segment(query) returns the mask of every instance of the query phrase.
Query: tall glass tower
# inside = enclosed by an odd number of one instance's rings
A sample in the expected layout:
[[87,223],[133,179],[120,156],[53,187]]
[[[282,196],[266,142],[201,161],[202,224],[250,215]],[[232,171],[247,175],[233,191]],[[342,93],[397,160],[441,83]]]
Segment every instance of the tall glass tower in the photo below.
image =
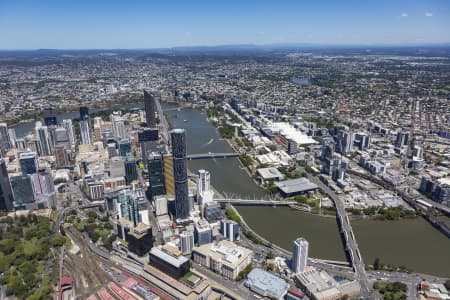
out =
[[8,211],[8,212],[13,210],[13,203],[14,199],[10,183],[6,165],[6,162],[0,156],[0,211]]
[[172,150],[173,158],[173,172],[174,176],[175,196],[175,214],[177,219],[187,219],[189,216],[189,207],[190,209],[188,190],[187,162],[186,157],[186,144],[185,129],[175,129],[171,131]]
[[146,117],[146,121],[147,127],[152,128],[156,127],[156,119],[155,115],[156,109],[156,103],[153,95],[149,94],[148,92],[144,91],[144,106]]

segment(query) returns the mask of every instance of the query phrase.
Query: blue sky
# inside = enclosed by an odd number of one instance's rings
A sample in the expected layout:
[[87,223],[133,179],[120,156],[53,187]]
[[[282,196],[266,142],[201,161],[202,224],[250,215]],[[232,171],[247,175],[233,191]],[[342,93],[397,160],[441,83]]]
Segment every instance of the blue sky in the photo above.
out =
[[266,0],[252,1],[219,0],[199,1],[192,0],[176,1],[146,1],[58,0],[52,1],[0,0],[0,49],[36,49],[40,48],[77,49],[150,48],[200,45],[249,44],[295,43],[346,44],[411,44],[450,43],[450,0],[342,0],[326,1],[318,0],[302,1]]

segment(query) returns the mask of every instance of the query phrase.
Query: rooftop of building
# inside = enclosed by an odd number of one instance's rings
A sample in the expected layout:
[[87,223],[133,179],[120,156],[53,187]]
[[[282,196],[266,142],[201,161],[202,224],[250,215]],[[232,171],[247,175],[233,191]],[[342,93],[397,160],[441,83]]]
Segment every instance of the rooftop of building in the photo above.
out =
[[150,250],[150,254],[155,256],[165,261],[175,267],[178,268],[185,263],[189,261],[186,257],[179,255],[181,256],[174,256],[163,250],[162,247],[154,247]]
[[259,268],[255,268],[247,275],[247,279],[246,284],[248,286],[253,290],[258,291],[263,291],[265,296],[270,296],[278,298],[282,298],[288,291],[289,285],[285,280]]
[[284,176],[277,168],[273,167],[269,167],[267,168],[263,168],[257,169],[258,174],[264,179],[268,179],[283,178]]
[[234,267],[254,252],[246,248],[239,246],[232,242],[227,240],[223,240],[216,243],[212,243],[199,246],[194,248],[194,251],[213,258],[213,259],[222,261],[222,263],[227,264]]
[[294,179],[277,182],[274,184],[282,191],[287,194],[313,190],[318,188],[318,186],[310,181],[306,178],[296,178],[298,179]]

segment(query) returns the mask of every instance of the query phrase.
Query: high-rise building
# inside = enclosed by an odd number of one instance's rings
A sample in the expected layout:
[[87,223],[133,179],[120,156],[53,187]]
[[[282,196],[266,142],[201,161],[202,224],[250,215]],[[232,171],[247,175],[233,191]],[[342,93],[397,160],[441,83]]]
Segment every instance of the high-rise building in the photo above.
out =
[[165,190],[164,167],[163,158],[162,154],[153,152],[155,153],[149,153],[148,162],[149,186],[149,194],[151,198],[161,195],[165,195]]
[[202,169],[198,171],[198,182],[197,191],[200,196],[203,192],[210,190],[210,173],[207,171]]
[[397,148],[401,148],[403,146],[407,146],[409,141],[409,133],[400,131],[402,132],[398,132],[397,135],[395,145]]
[[116,144],[114,143],[108,143],[107,145],[108,157],[110,158],[117,157],[118,155],[116,147]]
[[292,260],[291,264],[292,264],[291,268],[293,272],[299,274],[304,272],[307,265],[309,244],[307,240],[303,238],[299,238],[294,241],[293,254]]
[[162,196],[158,196],[154,198],[154,204],[156,216],[167,215],[168,213],[168,202],[166,197]]
[[226,239],[230,241],[234,241],[239,240],[239,225],[237,222],[230,220],[221,220],[220,223],[220,230],[222,234]]
[[131,156],[128,156],[124,158],[125,170],[125,176],[126,184],[128,185],[133,181],[138,179],[136,159],[135,158]]
[[75,137],[74,129],[73,127],[72,120],[70,119],[64,119],[62,122],[63,127],[65,128],[67,133],[70,145],[70,147],[74,147],[76,142]]
[[173,167],[173,158],[171,154],[167,153],[163,154],[164,162],[164,171],[165,183],[166,195],[169,197],[173,197],[175,194],[174,182]]
[[13,210],[13,205],[14,199],[8,174],[7,170],[6,163],[3,158],[0,157],[0,211],[6,211],[8,212]]
[[43,108],[43,114],[44,122],[46,126],[57,125],[57,119],[52,107],[51,106],[47,106]]
[[288,142],[288,153],[289,155],[293,155],[297,153],[298,151],[298,145],[296,141],[291,139],[289,139]]
[[152,128],[156,127],[156,115],[155,117],[156,109],[156,102],[154,96],[150,94],[144,90],[144,106],[146,117],[146,121],[147,127]]
[[32,182],[33,188],[35,195],[36,201],[41,203],[40,208],[47,208],[52,206],[56,204],[56,192],[51,174],[47,173],[35,173],[30,176]]
[[112,124],[112,131],[114,136],[120,138],[124,139],[127,138],[127,133],[125,125],[125,121],[123,117],[113,115],[111,120]]
[[180,249],[183,255],[188,255],[192,253],[192,250],[194,246],[194,237],[193,232],[189,231],[185,231],[180,234]]
[[81,120],[79,123],[80,128],[80,132],[81,140],[80,144],[89,145],[92,143],[91,133],[90,129],[89,122],[88,120]]
[[22,173],[25,175],[28,174],[34,174],[38,172],[38,163],[37,156],[35,152],[24,152],[26,153],[21,153],[19,157],[19,161]]
[[421,159],[423,156],[423,151],[422,147],[421,147],[417,145],[415,145],[413,151],[413,157]]
[[190,211],[190,207],[188,189],[187,163],[186,158],[186,144],[185,129],[175,129],[171,131],[172,152],[173,158],[173,168],[175,191],[175,214],[177,219],[188,219]]
[[57,145],[54,147],[55,157],[56,167],[59,168],[63,168],[68,166],[69,164],[68,156],[67,152],[66,147],[65,145]]
[[35,202],[35,196],[30,175],[24,175],[19,174],[10,177],[11,186],[14,197],[14,205],[15,209],[27,209],[25,205]]
[[141,128],[138,132],[138,140],[140,144],[141,148],[141,155],[145,165],[147,165],[148,155],[153,152],[158,152],[158,141],[159,137],[158,130],[157,128]]
[[79,108],[80,116],[80,120],[88,120],[90,119],[89,115],[89,111],[88,107],[84,106],[82,106]]
[[194,234],[196,244],[199,246],[206,244],[212,243],[212,230],[208,222],[202,219],[196,224]]
[[62,145],[66,147],[68,149],[70,148],[70,144],[69,137],[68,133],[65,127],[57,127],[55,131],[55,146],[58,145]]
[[0,123],[0,151],[5,152],[11,149],[13,146],[11,143],[11,139],[9,133],[8,127],[6,123]]
[[333,140],[331,139],[324,139],[323,141],[322,148],[321,159],[323,163],[321,172],[326,174],[331,175],[333,168],[333,157],[335,154],[334,152],[335,148],[335,144]]
[[118,143],[118,147],[119,155],[123,157],[124,157],[128,156],[132,154],[132,150],[131,143],[129,139],[123,138],[124,139],[120,139]]
[[8,129],[8,131],[10,140],[10,144],[12,148],[15,148],[16,146],[16,142],[17,138],[15,128],[12,128]]
[[109,161],[109,168],[110,176],[111,178],[120,177],[125,177],[125,165],[122,157],[115,156],[117,157],[112,157]]
[[38,137],[39,141],[39,145],[38,152],[40,156],[48,156],[52,155],[52,148],[50,142],[50,138],[47,126],[41,126],[40,122],[39,121],[36,125],[36,136]]

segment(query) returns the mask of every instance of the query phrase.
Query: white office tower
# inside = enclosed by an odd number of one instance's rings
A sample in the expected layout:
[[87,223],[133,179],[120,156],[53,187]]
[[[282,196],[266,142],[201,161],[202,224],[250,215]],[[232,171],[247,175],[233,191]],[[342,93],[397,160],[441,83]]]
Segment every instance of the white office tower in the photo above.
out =
[[12,148],[11,139],[9,135],[9,131],[6,123],[0,123],[0,150],[5,151],[5,152],[11,149]]
[[198,171],[198,185],[197,189],[199,195],[200,194],[210,189],[210,173],[207,171],[202,169]]
[[210,184],[210,174],[208,171],[204,170],[199,170],[198,173],[197,192],[197,196],[198,204],[199,204],[201,208],[201,212],[203,213],[205,204],[209,202],[212,202],[214,197],[214,193],[212,189],[211,191]]
[[189,231],[185,231],[180,234],[180,249],[183,255],[188,255],[192,253],[192,250],[194,246],[194,236],[193,232]]
[[57,127],[55,131],[55,140],[56,144],[54,145],[62,145],[66,147],[66,149],[70,149],[70,145],[68,133],[65,127]]
[[291,264],[292,271],[298,274],[302,273],[304,272],[307,265],[308,255],[308,249],[309,245],[308,241],[303,238],[299,238],[294,241],[293,255]]
[[124,117],[117,116],[113,116],[112,119],[112,129],[114,137],[127,138],[127,134],[125,124],[125,120],[122,118]]
[[39,146],[38,151],[40,156],[48,156],[52,155],[52,149],[50,143],[50,138],[47,126],[42,126],[41,122],[37,122],[36,125],[35,129],[36,131],[36,135],[39,141]]
[[73,127],[72,120],[70,119],[65,119],[61,122],[63,126],[66,130],[70,145],[70,147],[74,147],[76,142],[75,139],[75,135]]
[[168,202],[166,197],[164,196],[156,196],[154,202],[156,216],[167,215],[168,213]]
[[80,132],[81,138],[80,144],[91,144],[92,139],[91,138],[91,134],[88,120],[81,120],[79,123],[80,128]]

